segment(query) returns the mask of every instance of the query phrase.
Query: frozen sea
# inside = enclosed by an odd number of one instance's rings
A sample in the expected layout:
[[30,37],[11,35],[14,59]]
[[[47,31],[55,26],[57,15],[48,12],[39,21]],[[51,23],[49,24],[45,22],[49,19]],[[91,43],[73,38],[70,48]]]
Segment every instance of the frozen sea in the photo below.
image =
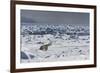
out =
[[[71,39],[68,35],[64,35],[60,38],[56,38],[56,37],[50,34],[47,34],[42,36],[40,35],[24,35],[26,36],[21,35],[21,63],[32,62],[47,62],[62,61],[67,61],[71,60],[69,61],[78,60],[88,60],[89,58],[89,36],[79,36],[79,38],[75,39]],[[51,43],[51,45],[49,45],[47,50],[46,51],[42,50],[40,50],[40,48],[41,46],[49,43],[50,41]]]

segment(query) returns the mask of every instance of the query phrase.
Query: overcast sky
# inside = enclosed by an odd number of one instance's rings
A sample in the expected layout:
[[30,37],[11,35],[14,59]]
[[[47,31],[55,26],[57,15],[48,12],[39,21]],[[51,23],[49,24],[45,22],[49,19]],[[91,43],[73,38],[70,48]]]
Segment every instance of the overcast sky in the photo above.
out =
[[29,10],[21,10],[21,22],[24,23],[47,23],[62,24],[84,24],[89,25],[89,13],[82,13],[68,12],[64,12],[50,11],[43,11]]

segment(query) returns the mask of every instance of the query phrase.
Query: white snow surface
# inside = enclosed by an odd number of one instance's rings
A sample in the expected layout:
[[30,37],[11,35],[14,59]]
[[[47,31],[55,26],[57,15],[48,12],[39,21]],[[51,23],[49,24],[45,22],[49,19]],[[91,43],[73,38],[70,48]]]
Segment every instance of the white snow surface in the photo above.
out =
[[[76,60],[88,60],[89,58],[89,47],[90,49],[89,44],[90,46],[89,40],[89,36],[83,36],[81,37],[80,35],[78,39],[67,39],[70,37],[67,35],[63,35],[62,38],[56,38],[52,35],[48,34],[45,35],[42,36],[42,37],[39,35],[24,35],[26,36],[21,35],[21,51],[25,53],[28,57],[28,59],[21,59],[21,63],[32,62],[46,62],[61,61],[66,61],[71,60],[69,61]],[[49,47],[48,45],[48,50],[46,51],[40,50],[40,48],[41,46],[49,43],[51,41],[52,43]],[[31,54],[34,57],[30,57]]]

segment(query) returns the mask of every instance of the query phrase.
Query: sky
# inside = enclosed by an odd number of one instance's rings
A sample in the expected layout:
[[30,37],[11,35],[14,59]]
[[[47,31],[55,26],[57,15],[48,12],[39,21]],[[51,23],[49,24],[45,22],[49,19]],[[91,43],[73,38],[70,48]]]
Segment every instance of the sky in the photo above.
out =
[[52,24],[50,23],[55,24],[80,24],[89,25],[89,13],[85,13],[73,12],[65,12],[51,11],[43,11],[29,10],[21,10],[21,23],[42,23],[40,24],[45,23],[47,23]]

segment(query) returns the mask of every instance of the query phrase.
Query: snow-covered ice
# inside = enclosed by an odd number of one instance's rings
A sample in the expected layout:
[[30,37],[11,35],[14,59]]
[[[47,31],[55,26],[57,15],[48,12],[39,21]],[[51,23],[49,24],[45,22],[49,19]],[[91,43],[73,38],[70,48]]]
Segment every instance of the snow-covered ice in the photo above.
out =
[[[72,26],[66,25],[68,26],[64,27],[59,26],[58,28],[58,25],[54,27],[53,26],[49,26],[49,27],[53,27],[51,28],[55,30],[53,31],[50,29],[49,29],[44,32],[41,32],[45,34],[39,34],[41,33],[37,32],[38,34],[37,35],[34,31],[43,31],[46,30],[41,28],[42,27],[46,27],[44,26],[40,26],[36,28],[36,25],[32,25],[30,26],[34,28],[32,28],[26,27],[28,26],[23,25],[21,29],[22,29],[21,34],[21,61],[22,63],[31,62],[45,62],[62,61],[66,61],[71,60],[69,61],[76,60],[88,60],[89,58],[89,53],[90,49],[89,51],[90,42],[89,44],[90,39],[89,34],[83,35],[78,34],[79,32],[82,33],[86,32],[89,33],[89,28],[86,26]],[[40,47],[44,45],[48,46],[46,45],[49,44],[47,50],[41,50]],[[67,28],[65,29],[67,29],[65,33],[62,33],[64,32],[56,32],[61,30],[63,29]],[[71,35],[73,34],[69,34],[71,33],[75,33],[75,31],[78,31],[77,34]],[[55,28],[60,30],[58,30],[56,31]],[[32,32],[27,32],[30,30]],[[66,33],[68,32],[69,32],[67,35]],[[39,28],[40,28],[42,29],[40,30]],[[83,29],[84,27],[85,29],[85,30]],[[50,33],[50,34],[48,33],[49,31]],[[59,33],[60,33],[62,34],[60,35]],[[74,30],[77,29],[79,30]],[[34,32],[34,34],[32,33]],[[83,28],[80,28],[81,27]],[[59,29],[60,28],[62,29]],[[25,30],[26,29],[28,30]]]

